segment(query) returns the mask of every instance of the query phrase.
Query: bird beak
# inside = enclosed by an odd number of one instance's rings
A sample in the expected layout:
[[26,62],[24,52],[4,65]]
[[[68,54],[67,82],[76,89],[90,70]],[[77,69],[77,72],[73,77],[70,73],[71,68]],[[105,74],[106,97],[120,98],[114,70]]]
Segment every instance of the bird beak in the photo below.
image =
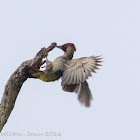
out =
[[58,48],[64,51],[65,51],[65,49],[63,45],[61,46],[55,46]]

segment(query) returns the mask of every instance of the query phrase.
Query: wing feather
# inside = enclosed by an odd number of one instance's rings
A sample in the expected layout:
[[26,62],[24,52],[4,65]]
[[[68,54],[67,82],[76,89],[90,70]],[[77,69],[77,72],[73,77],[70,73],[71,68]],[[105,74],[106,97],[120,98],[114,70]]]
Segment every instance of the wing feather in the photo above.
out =
[[93,56],[89,57],[85,57],[78,59],[74,59],[68,62],[67,66],[64,71],[62,77],[62,83],[65,84],[69,85],[72,84],[79,84],[83,82],[85,82],[86,78],[87,80],[89,76],[93,76],[91,74],[92,72],[96,73],[96,69],[100,69],[97,67],[102,65],[98,64],[102,62],[101,60],[100,62],[101,58],[100,56]]
[[91,74],[89,70],[87,68],[85,64],[84,67],[83,65],[86,75],[86,79],[88,79],[88,78]]
[[78,84],[80,80],[80,77],[78,69],[74,72],[76,72],[75,78],[76,76],[76,81],[73,81],[77,84]]
[[80,66],[78,70],[79,76],[78,74],[79,80],[80,81],[77,81],[79,84],[82,78],[81,77],[82,75],[81,68]]
[[72,83],[74,79],[74,71],[71,72],[70,81],[69,79],[68,84]]

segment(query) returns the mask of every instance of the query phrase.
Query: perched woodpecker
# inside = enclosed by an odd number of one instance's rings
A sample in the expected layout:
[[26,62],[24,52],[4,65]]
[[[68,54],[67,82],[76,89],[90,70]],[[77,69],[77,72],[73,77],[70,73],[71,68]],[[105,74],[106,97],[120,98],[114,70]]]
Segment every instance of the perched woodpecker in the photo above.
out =
[[83,57],[78,59],[72,59],[75,51],[76,51],[76,48],[74,44],[72,43],[67,43],[61,46],[55,46],[58,48],[64,51],[64,55],[57,58],[52,62],[48,61],[48,63],[44,72],[37,73],[35,76],[42,80],[47,82],[52,81],[58,80],[61,76],[62,78],[62,80],[61,85],[63,90],[67,92],[73,92],[78,93],[78,99],[84,106],[89,107],[90,107],[92,96],[87,80],[89,76],[93,76],[90,74],[93,72],[95,73],[96,71],[94,70],[98,69],[98,66],[102,66],[98,63],[103,62],[99,60],[102,59],[98,56]]

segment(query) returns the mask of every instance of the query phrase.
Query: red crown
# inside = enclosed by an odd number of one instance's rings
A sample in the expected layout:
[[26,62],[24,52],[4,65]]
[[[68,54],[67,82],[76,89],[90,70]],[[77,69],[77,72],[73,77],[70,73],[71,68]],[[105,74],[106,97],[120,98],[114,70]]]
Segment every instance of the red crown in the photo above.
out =
[[74,49],[75,52],[76,50],[76,48],[74,44],[72,43],[66,43],[63,45],[69,45],[73,47]]

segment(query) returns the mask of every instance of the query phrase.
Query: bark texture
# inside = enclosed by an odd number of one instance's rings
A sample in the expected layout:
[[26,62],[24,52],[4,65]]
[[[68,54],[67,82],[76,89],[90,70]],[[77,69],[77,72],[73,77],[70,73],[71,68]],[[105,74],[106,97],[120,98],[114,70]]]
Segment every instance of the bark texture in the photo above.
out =
[[1,101],[0,108],[0,132],[1,132],[9,117],[14,107],[15,103],[16,100],[20,90],[24,82],[29,78],[36,78],[31,75],[39,71],[40,67],[46,62],[44,62],[41,60],[45,57],[47,57],[49,51],[51,51],[56,45],[56,43],[52,43],[48,48],[42,48],[33,59],[23,62],[18,68],[11,76],[8,81],[5,87],[4,93]]

